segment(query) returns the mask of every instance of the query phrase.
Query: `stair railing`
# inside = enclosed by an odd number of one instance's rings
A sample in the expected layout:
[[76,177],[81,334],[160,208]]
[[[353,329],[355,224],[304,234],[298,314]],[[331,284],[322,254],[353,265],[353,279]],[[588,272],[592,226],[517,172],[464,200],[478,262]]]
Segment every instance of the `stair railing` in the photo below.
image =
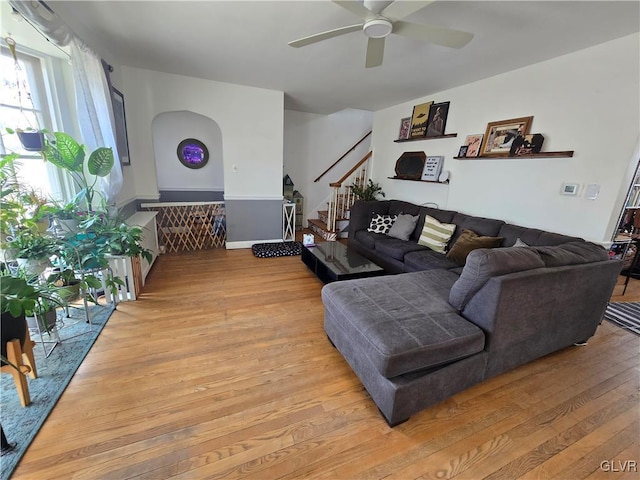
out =
[[366,134],[359,140],[346,152],[337,160],[322,173],[314,180],[314,183],[318,182],[320,179],[332,169],[343,159],[359,145],[370,135],[371,135],[372,131],[370,131]]
[[351,185],[365,186],[367,178],[368,162],[372,155],[371,150],[339,180],[329,184],[332,190],[329,203],[328,212],[327,227],[330,232],[336,232],[336,224],[338,220],[346,218],[347,211],[351,208],[356,199],[351,189]]

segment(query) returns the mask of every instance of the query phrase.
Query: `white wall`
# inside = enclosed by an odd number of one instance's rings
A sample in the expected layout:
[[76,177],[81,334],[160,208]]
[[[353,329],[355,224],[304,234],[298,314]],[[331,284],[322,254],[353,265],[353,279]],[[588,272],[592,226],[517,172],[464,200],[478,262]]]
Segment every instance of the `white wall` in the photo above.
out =
[[[434,201],[441,207],[487,217],[503,219],[509,222],[582,237],[597,242],[609,241],[612,233],[611,218],[616,217],[622,207],[619,191],[626,188],[628,166],[640,131],[639,64],[640,34],[630,36],[504,74],[376,112],[374,116],[373,148],[374,152],[373,179],[381,183],[388,197],[419,203]],[[488,122],[533,115],[531,133],[542,133],[545,137],[543,151],[575,150],[573,158],[454,160],[467,134],[484,133]],[[394,143],[401,118],[411,115],[413,105],[429,100],[451,102],[446,133],[458,133],[457,138],[437,139],[406,143]],[[429,155],[445,155],[444,169],[451,171],[450,186],[387,179],[394,174],[395,162],[403,151],[424,151]],[[576,182],[582,187],[576,197],[560,195],[562,182]],[[584,198],[585,185],[600,184],[600,194],[595,201]]]
[[317,210],[326,210],[328,197],[330,193],[329,183],[337,181],[366,154],[370,151],[371,135],[366,139],[318,182],[313,182],[322,172],[337,160],[367,133],[372,130],[373,112],[351,109],[347,109],[330,115],[322,115],[286,110],[284,117],[284,174],[288,174],[294,182],[294,188],[304,196],[304,219],[316,217]]
[[[191,190],[206,191],[223,191],[224,185],[224,176],[222,152],[222,136],[219,126],[211,119],[191,112],[179,111],[159,114],[152,122],[152,131],[154,147],[158,189],[162,190],[187,191]],[[208,163],[203,167],[198,169],[191,169],[186,167],[178,160],[177,147],[186,138],[194,138],[200,141],[206,146],[209,153]]]
[[238,199],[281,198],[281,189],[283,157],[283,132],[284,92],[242,86],[129,67],[122,67],[123,90],[125,97],[130,154],[135,183],[135,191],[138,198],[151,199],[158,198],[158,188],[151,127],[153,119],[161,113],[186,110],[210,118],[221,127],[223,146],[222,154],[225,174],[224,185],[225,197]]

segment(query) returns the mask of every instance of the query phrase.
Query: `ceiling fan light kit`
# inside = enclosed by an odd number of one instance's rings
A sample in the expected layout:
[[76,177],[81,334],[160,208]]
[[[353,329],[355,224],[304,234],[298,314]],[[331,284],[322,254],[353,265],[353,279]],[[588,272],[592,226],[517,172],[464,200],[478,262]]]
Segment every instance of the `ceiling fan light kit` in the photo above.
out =
[[391,33],[392,29],[392,23],[386,19],[380,18],[367,21],[364,25],[363,30],[366,36],[370,38],[383,38],[387,36]]
[[289,42],[290,46],[298,48],[349,33],[362,29],[363,33],[368,39],[365,67],[370,68],[382,65],[383,59],[385,38],[392,33],[421,41],[440,45],[452,48],[462,48],[473,38],[473,34],[441,27],[406,22],[400,20],[429,5],[432,1],[423,0],[410,2],[406,1],[383,2],[371,1],[360,2],[333,0],[335,4],[362,18],[365,23],[330,30]]

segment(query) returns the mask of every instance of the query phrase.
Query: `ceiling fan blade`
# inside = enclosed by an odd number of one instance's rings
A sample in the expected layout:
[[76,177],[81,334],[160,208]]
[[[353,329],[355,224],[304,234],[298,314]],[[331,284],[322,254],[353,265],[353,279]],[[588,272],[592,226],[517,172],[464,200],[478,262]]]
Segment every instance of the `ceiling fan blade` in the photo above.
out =
[[346,0],[331,0],[336,4],[360,17],[364,19],[372,13],[360,2]]
[[385,37],[381,38],[369,38],[367,46],[366,58],[365,67],[368,68],[376,67],[382,64],[384,55]]
[[299,39],[287,43],[289,45],[296,48],[301,47],[338,36],[361,30],[364,24],[357,24],[355,25],[341,27],[336,29],[323,32]]
[[434,0],[425,0],[421,1],[395,1],[387,7],[381,12],[381,15],[388,18],[397,20],[402,19],[434,2]]
[[462,48],[470,42],[474,35],[470,33],[441,27],[429,25],[416,24],[403,21],[396,21],[393,25],[393,31],[392,33],[444,46],[452,48]]

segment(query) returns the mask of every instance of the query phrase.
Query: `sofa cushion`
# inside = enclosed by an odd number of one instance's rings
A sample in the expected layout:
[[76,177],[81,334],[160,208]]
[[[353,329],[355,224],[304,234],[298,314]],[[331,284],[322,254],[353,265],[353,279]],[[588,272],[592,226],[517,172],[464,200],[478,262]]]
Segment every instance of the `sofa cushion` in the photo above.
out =
[[410,236],[414,230],[418,219],[418,215],[399,214],[391,227],[387,233],[391,237],[397,238],[405,241],[409,240]]
[[510,224],[505,224],[500,229],[498,235],[504,238],[502,246],[508,247],[513,246],[518,238],[529,246],[556,245],[573,241],[578,241],[583,240],[578,237],[574,237],[548,232],[533,228],[528,228]]
[[582,264],[608,260],[609,258],[606,250],[601,246],[590,242],[582,241],[576,241],[574,242],[564,243],[560,245],[550,246],[533,247],[539,253],[546,267],[556,267],[560,266]]
[[397,217],[394,215],[383,215],[374,213],[372,217],[367,231],[374,233],[386,234],[390,229]]
[[375,241],[382,237],[382,234],[378,234],[370,232],[366,230],[358,230],[353,234],[355,239],[359,242],[366,248],[371,250],[375,248]]
[[466,258],[471,251],[481,248],[494,248],[499,247],[502,242],[502,237],[481,236],[471,230],[465,229],[453,245],[447,254],[447,258],[455,262],[459,265],[465,265]]
[[384,235],[379,235],[375,242],[375,249],[377,253],[393,258],[402,262],[406,254],[414,251],[427,249],[427,247],[418,244],[414,242],[404,241]]
[[449,241],[456,229],[456,225],[443,223],[432,217],[427,215],[425,219],[422,231],[418,243],[440,253],[445,253]]
[[504,221],[481,217],[477,217],[461,213],[456,213],[451,223],[455,223],[458,227],[451,240],[450,245],[453,245],[465,229],[470,230],[481,236],[497,237],[501,228],[505,223]]
[[422,248],[424,249],[406,253],[404,259],[404,263],[407,271],[421,271],[435,269],[443,269],[447,270],[459,267],[459,265],[449,259],[443,254],[434,251],[425,247]]
[[528,247],[513,247],[511,248],[477,249],[469,253],[465,266],[459,278],[452,286],[449,297],[450,304],[459,310],[463,310],[467,303],[484,285],[491,277],[538,268],[542,268],[546,265],[536,250]]
[[360,350],[364,351],[380,374],[388,378],[449,363],[482,351],[484,347],[484,334],[479,327],[459,316],[447,300],[449,289],[458,277],[442,269],[391,276],[354,280],[329,284],[323,288],[322,294],[324,305],[352,325],[352,330],[359,332],[351,341],[362,343]]

